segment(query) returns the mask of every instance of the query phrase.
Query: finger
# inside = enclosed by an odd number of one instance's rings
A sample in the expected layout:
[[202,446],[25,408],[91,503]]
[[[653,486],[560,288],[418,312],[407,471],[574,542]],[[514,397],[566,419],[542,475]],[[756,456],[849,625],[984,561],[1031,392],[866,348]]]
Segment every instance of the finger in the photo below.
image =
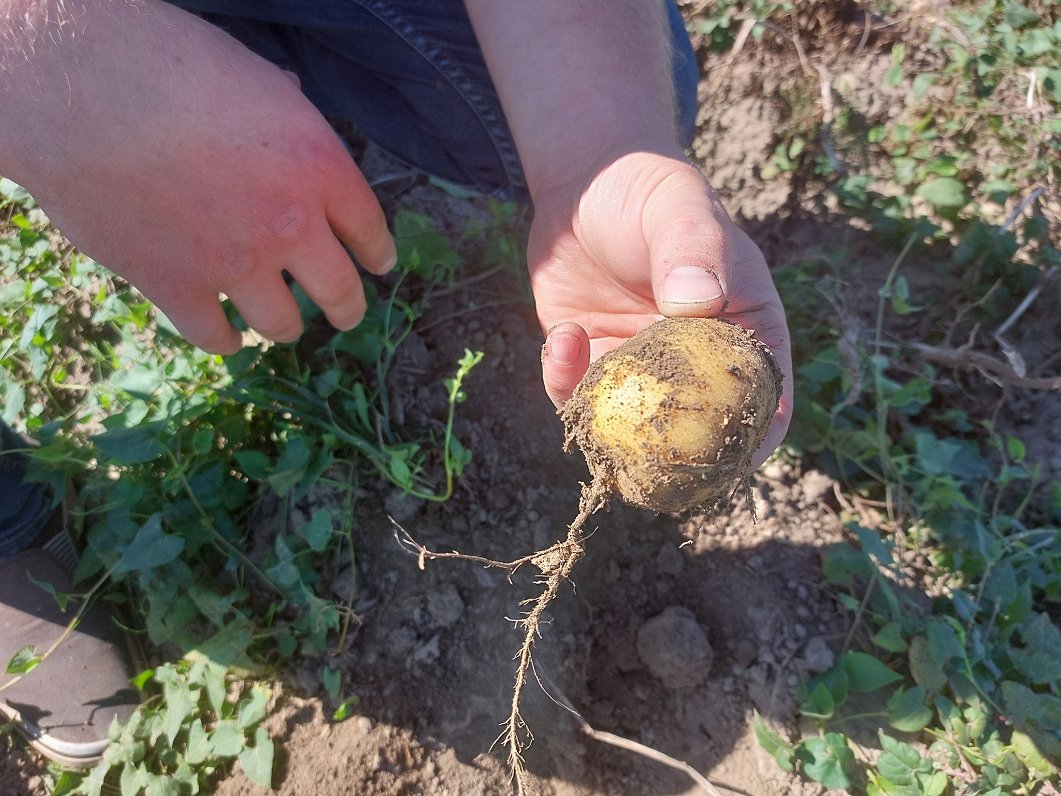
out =
[[771,302],[744,314],[733,316],[733,320],[750,329],[758,339],[771,349],[782,375],[782,392],[778,406],[763,442],[752,458],[751,467],[755,470],[768,459],[785,438],[792,416],[794,397],[793,386],[794,382],[789,333],[783,310],[779,302]]
[[560,407],[567,401],[587,370],[590,359],[590,342],[586,331],[576,323],[561,323],[551,329],[548,334],[542,350],[542,362],[543,380],[546,391],[555,406]]
[[336,187],[326,209],[327,220],[335,233],[353,252],[361,266],[371,273],[379,275],[388,272],[396,264],[397,258],[395,242],[388,228],[382,208],[367,182],[353,161],[347,156],[346,161],[349,165],[337,179]]
[[653,293],[661,314],[674,317],[710,317],[720,314],[726,306],[729,279],[727,231],[732,225],[710,187],[699,173],[690,168],[673,174],[654,190],[646,204],[643,216],[643,229],[650,260]]
[[357,326],[365,315],[366,301],[362,282],[353,263],[330,229],[323,227],[309,250],[313,252],[311,261],[294,265],[288,269],[309,296],[325,313],[332,325],[341,330],[348,330]]
[[218,295],[201,291],[185,291],[173,289],[173,285],[168,285],[164,295],[148,293],[145,289],[145,294],[167,317],[189,343],[209,353],[229,356],[240,350],[242,343],[241,333],[230,324],[220,303]]
[[263,337],[276,342],[292,342],[301,335],[303,326],[299,309],[291,292],[279,272],[263,272],[231,289],[228,295],[247,325]]

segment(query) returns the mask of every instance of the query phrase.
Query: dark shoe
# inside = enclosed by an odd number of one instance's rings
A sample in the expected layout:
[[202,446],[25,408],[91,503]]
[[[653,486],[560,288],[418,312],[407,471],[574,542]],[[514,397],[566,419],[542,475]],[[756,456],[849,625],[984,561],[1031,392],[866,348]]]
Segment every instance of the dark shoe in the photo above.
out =
[[0,716],[8,718],[28,738],[33,747],[50,760],[70,767],[83,768],[97,763],[108,744],[108,730],[113,720],[126,721],[140,703],[139,691],[130,684],[131,671],[124,655],[122,633],[101,605],[92,605],[75,628],[38,667],[20,677],[6,673],[8,662],[23,647],[34,646],[37,656],[46,652],[62,636],[77,610],[73,600],[63,613],[51,594],[31,581],[29,576],[52,584],[57,592],[71,593],[70,564],[77,559],[67,533],[61,530],[42,548],[35,548],[0,561]]

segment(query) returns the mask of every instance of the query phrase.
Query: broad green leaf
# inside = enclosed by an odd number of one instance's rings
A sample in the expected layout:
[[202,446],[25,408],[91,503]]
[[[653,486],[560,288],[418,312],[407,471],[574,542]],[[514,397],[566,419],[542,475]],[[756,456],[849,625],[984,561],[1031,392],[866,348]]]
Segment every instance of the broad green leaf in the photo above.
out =
[[849,651],[842,657],[841,662],[848,676],[849,687],[852,691],[861,692],[871,692],[902,679],[902,676],[887,667],[883,662],[868,654],[860,652]]
[[242,729],[232,720],[222,720],[210,734],[210,743],[215,755],[224,758],[234,758],[246,747],[246,738]]
[[260,723],[266,715],[268,703],[271,693],[269,688],[262,684],[256,682],[251,688],[251,696],[240,700],[237,709],[237,723],[240,728],[246,730]]
[[1011,737],[1011,743],[1018,756],[1034,775],[1046,778],[1057,773],[1057,769],[1046,757],[1032,738],[1021,730],[1015,730]]
[[933,711],[925,705],[926,690],[922,685],[909,689],[899,689],[889,700],[887,705],[888,719],[892,726],[903,732],[917,732],[924,728],[932,720]]
[[161,711],[162,719],[162,731],[171,747],[184,724],[191,716],[195,709],[199,691],[192,693],[187,682],[182,679],[176,679],[165,682],[163,687],[164,703]]
[[162,455],[166,448],[159,439],[165,428],[165,423],[157,422],[126,428],[111,429],[91,437],[93,444],[115,464],[128,466],[152,461]]
[[166,533],[162,530],[161,515],[156,512],[141,526],[133,540],[122,549],[121,556],[114,570],[115,575],[129,572],[148,570],[168,564],[177,558],[185,547],[185,540],[178,536]]
[[1005,23],[1015,29],[1019,29],[1035,23],[1040,19],[1040,15],[1026,6],[1018,2],[1011,0],[1007,0],[1004,5],[1005,9],[1003,17]]
[[1046,613],[1039,613],[1030,622],[1026,622],[1018,631],[1024,644],[1024,648],[1011,648],[1009,654],[1018,670],[1033,683],[1045,685],[1061,681],[1061,633]]
[[918,774],[928,774],[932,772],[932,763],[926,760],[912,747],[880,732],[880,738],[882,746],[882,753],[877,762],[877,769],[889,782],[902,786],[918,785]]
[[127,765],[123,767],[119,779],[119,789],[122,796],[138,796],[141,792],[150,782],[150,778],[147,771],[142,763],[135,765]]
[[272,788],[272,774],[274,755],[274,743],[266,731],[259,726],[255,732],[253,746],[244,748],[239,754],[238,759],[239,764],[248,778],[254,782],[267,788]]
[[180,786],[174,779],[168,776],[164,776],[149,774],[148,783],[143,792],[143,796],[181,796]]
[[804,762],[804,771],[815,781],[830,789],[846,789],[852,784],[847,772],[854,764],[854,755],[848,746],[846,737],[838,733],[828,733],[820,738],[813,738],[805,742],[803,751],[810,753],[811,759]]
[[193,766],[203,763],[211,756],[212,748],[208,735],[200,719],[196,718],[192,723],[189,729],[184,756],[187,762]]
[[961,181],[953,177],[932,177],[921,184],[916,190],[916,194],[937,208],[944,209],[956,209],[964,206],[969,201],[964,185]]
[[1026,725],[1030,722],[1038,722],[1042,716],[1044,711],[1043,698],[1025,685],[1012,681],[1004,681],[1001,686],[1007,716],[1016,726],[1021,727]]

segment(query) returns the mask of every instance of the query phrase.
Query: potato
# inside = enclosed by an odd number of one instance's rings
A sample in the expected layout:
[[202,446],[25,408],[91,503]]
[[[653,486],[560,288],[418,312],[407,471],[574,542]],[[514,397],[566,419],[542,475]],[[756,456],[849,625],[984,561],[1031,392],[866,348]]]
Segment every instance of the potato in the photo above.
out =
[[728,496],[749,472],[751,458],[762,443],[780,401],[782,376],[770,350],[744,328],[718,319],[676,318],[661,320],[594,362],[562,411],[569,447],[573,439],[583,452],[594,480],[634,505],[661,512],[675,512],[714,505]]

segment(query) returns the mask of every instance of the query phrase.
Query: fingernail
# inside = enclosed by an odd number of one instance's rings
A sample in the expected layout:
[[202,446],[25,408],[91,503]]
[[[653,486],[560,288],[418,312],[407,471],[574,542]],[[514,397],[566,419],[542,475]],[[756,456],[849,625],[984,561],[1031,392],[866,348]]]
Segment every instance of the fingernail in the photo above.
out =
[[662,289],[662,302],[679,305],[696,304],[706,304],[722,298],[723,292],[717,278],[707,270],[697,266],[679,266],[666,274]]
[[581,344],[578,337],[568,332],[559,331],[549,335],[547,345],[550,358],[559,365],[569,365],[574,363],[579,359]]

